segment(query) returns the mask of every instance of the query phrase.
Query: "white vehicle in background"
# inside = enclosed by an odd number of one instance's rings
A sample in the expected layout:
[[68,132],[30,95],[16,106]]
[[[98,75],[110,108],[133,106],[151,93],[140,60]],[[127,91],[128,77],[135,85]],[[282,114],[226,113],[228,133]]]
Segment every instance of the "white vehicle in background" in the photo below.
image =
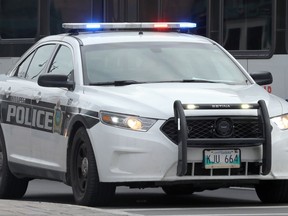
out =
[[212,40],[199,36],[183,33],[194,27],[194,23],[67,23],[63,25],[70,33],[43,38],[25,53],[9,73],[0,77],[1,136],[0,198],[21,198],[25,193],[29,180],[36,178],[56,180],[71,185],[76,203],[90,206],[107,204],[115,192],[116,186],[143,187],[161,187],[168,195],[190,194],[197,191],[234,186],[255,186],[257,194],[263,202],[288,202],[288,170],[287,166],[288,112],[288,102],[265,91],[260,85],[272,83],[271,73],[263,73],[250,76],[236,60],[224,49]]

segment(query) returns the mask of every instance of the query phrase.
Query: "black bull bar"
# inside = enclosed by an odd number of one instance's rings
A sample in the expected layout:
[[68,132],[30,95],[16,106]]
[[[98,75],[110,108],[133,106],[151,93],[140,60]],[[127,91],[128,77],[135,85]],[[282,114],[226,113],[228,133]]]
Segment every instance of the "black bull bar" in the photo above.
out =
[[[239,138],[216,138],[206,139],[201,141],[194,139],[188,138],[188,134],[187,125],[184,109],[188,109],[189,105],[183,104],[178,99],[174,103],[174,109],[175,123],[177,124],[178,144],[178,155],[177,176],[184,176],[187,172],[187,146],[196,146],[200,147],[201,142],[204,143],[212,144],[220,141],[224,143],[231,143],[231,144],[239,142]],[[258,117],[262,123],[263,131],[263,138],[241,138],[241,143],[254,144],[262,144],[262,175],[266,175],[270,173],[271,169],[271,162],[272,158],[271,151],[271,135],[272,125],[271,127],[268,111],[264,100],[259,100],[257,104],[246,104],[247,107],[244,109],[257,109]],[[201,109],[243,109],[241,104],[223,104],[219,105],[203,104],[192,105],[194,108]]]

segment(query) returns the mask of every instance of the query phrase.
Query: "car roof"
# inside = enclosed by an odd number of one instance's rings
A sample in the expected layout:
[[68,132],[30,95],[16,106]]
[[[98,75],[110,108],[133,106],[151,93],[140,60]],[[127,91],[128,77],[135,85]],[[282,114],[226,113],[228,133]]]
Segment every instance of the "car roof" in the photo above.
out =
[[81,33],[73,37],[76,37],[82,41],[83,45],[88,45],[106,43],[130,42],[184,42],[207,43],[212,43],[204,37],[199,36],[181,33],[175,32],[158,32],[140,31],[136,31],[130,32],[124,31],[122,32],[110,32],[88,33]]
[[45,42],[50,41],[64,41],[69,37],[76,38],[83,46],[88,45],[110,43],[135,42],[182,42],[205,43],[210,44],[212,43],[210,39],[201,36],[188,34],[184,33],[174,32],[164,32],[142,31],[103,31],[99,32],[80,32],[76,34],[63,34],[48,36],[40,40]]

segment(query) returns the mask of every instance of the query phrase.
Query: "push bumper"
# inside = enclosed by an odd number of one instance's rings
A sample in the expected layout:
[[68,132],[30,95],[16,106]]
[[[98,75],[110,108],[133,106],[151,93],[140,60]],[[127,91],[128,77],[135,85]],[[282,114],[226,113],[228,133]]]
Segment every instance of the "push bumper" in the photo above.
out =
[[[209,180],[253,180],[276,179],[288,179],[288,172],[282,162],[277,159],[284,159],[288,162],[288,150],[286,142],[288,135],[288,131],[281,131],[276,128],[272,130],[272,139],[271,134],[272,128],[264,101],[259,101],[258,104],[253,104],[252,108],[257,110],[259,120],[262,122],[264,132],[262,137],[258,139],[247,139],[242,142],[246,142],[245,146],[237,146],[237,142],[231,138],[221,138],[219,142],[228,148],[228,143],[235,142],[237,147],[241,152],[242,161],[244,169],[238,172],[232,169],[226,173],[214,174],[211,172],[198,175],[195,171],[197,167],[200,169],[203,162],[203,151],[210,146],[215,146],[215,140],[206,140],[205,146],[201,146],[199,140],[188,139],[185,134],[185,117],[183,109],[184,105],[175,101],[175,119],[180,127],[178,144],[174,143],[161,132],[161,128],[165,121],[160,119],[148,132],[139,132],[108,126],[101,123],[90,129],[88,131],[93,146],[99,173],[100,181],[105,182],[123,183],[128,182],[165,182]],[[259,168],[259,172],[254,170]]]

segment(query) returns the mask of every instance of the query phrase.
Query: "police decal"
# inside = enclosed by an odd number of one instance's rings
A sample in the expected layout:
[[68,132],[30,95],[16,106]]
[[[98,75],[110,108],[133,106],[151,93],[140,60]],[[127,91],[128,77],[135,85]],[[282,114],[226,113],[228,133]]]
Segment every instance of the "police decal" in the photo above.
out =
[[35,128],[40,130],[51,131],[52,131],[53,117],[53,112],[52,112],[45,110],[33,108],[31,110],[30,106],[19,106],[12,104],[8,104],[7,108],[6,117],[4,120],[6,123]]
[[57,133],[61,134],[62,129],[63,115],[62,111],[61,110],[60,104],[60,100],[59,100],[54,108],[53,123],[53,133]]

